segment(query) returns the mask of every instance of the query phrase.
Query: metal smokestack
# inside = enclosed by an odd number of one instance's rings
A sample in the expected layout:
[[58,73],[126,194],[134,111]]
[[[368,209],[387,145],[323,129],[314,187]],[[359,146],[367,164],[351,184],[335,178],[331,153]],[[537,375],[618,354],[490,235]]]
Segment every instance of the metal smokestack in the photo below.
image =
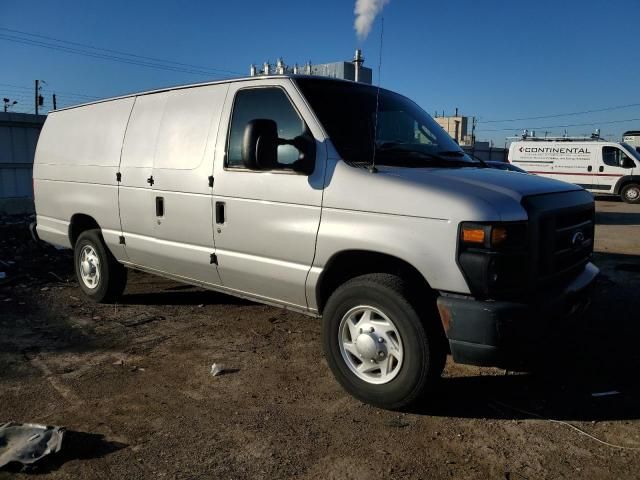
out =
[[360,80],[360,68],[361,66],[364,62],[364,56],[363,58],[361,49],[356,49],[355,52],[353,60],[354,68],[355,72],[354,77],[355,82],[359,82]]
[[252,64],[250,66],[250,76],[256,76],[256,66]]
[[282,58],[278,58],[276,65],[276,74],[281,75],[283,75],[285,72],[285,66],[284,62]]
[[269,62],[265,62],[263,65],[263,72],[265,75],[269,75],[270,73],[270,66]]

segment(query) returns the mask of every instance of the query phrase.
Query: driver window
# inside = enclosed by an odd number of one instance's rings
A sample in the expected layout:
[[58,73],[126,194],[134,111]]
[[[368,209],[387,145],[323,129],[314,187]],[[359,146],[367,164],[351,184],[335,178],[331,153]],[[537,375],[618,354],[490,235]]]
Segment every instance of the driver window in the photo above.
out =
[[[286,94],[282,89],[274,87],[262,88],[243,89],[238,91],[235,98],[230,129],[227,162],[227,168],[243,168],[241,153],[242,140],[246,124],[250,121],[256,119],[267,119],[274,120],[277,124],[279,137],[285,139],[292,139],[303,134],[305,130],[304,124],[294,108]],[[296,148],[290,145],[279,145],[278,150],[278,164],[289,165],[298,160],[299,152]]]
[[602,151],[602,155],[603,161],[606,165],[617,167],[623,167],[629,163],[629,158],[623,151],[616,147],[608,146],[604,146]]

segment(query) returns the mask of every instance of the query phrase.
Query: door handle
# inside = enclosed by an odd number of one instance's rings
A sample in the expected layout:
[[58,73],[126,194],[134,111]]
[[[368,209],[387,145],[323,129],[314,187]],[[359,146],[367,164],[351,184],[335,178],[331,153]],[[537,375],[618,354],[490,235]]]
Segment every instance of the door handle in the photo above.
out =
[[604,166],[600,166],[599,168],[599,172],[603,172],[604,170]]
[[164,198],[162,197],[156,197],[156,216],[159,217],[163,217],[164,215]]
[[223,202],[216,202],[215,213],[216,220],[216,224],[224,224],[226,219],[225,216],[225,203]]
[[153,176],[152,175],[147,179],[147,183],[152,186],[153,186],[154,182]]
[[592,167],[590,164],[587,169],[589,173],[590,172],[592,171]]

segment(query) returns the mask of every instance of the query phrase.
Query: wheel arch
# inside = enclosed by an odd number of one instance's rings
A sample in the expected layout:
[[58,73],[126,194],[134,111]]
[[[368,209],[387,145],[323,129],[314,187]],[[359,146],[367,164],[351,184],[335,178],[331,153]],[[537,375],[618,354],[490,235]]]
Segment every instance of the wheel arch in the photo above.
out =
[[625,175],[618,179],[614,187],[613,192],[614,194],[619,195],[624,187],[628,184],[633,183],[640,184],[640,175]]
[[370,273],[388,273],[397,275],[407,280],[415,292],[423,294],[427,292],[435,296],[435,292],[426,279],[412,264],[405,260],[393,255],[370,250],[351,249],[337,252],[330,257],[318,278],[315,290],[318,311],[321,315],[328,300],[335,289],[352,278]]
[[75,213],[71,218],[68,229],[69,240],[73,248],[78,238],[83,232],[88,230],[95,229],[101,230],[101,228],[97,221],[91,216],[86,214],[80,213]]

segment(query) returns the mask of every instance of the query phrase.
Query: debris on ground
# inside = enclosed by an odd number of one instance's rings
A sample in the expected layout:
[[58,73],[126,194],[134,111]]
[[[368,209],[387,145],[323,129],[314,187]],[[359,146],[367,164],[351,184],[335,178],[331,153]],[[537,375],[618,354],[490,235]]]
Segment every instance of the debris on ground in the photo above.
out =
[[211,367],[211,368],[210,374],[213,376],[217,376],[223,374],[226,370],[225,366],[221,364],[213,363]]
[[620,394],[620,392],[616,390],[612,390],[612,391],[599,392],[595,392],[590,395],[593,397],[600,397],[616,395]]
[[18,462],[24,464],[32,464],[49,454],[58,452],[61,448],[65,429],[61,427],[48,426],[28,423],[24,424],[11,422],[0,425],[0,468],[12,462]]

